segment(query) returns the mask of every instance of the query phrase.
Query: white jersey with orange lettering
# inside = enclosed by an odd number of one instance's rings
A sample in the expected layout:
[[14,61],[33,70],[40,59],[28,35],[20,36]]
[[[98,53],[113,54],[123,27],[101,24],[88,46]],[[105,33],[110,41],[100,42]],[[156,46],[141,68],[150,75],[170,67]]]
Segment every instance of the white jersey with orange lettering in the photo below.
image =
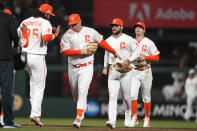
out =
[[17,31],[18,31],[19,36],[22,36],[21,28],[23,23],[24,24],[27,26],[28,30],[29,40],[29,44],[27,48],[22,48],[23,51],[28,53],[37,54],[47,54],[47,42],[43,41],[42,36],[46,34],[52,34],[52,27],[49,21],[40,17],[36,18],[35,17],[31,17],[24,20],[19,27]]
[[104,67],[107,67],[109,63],[110,65],[110,69],[108,79],[109,100],[108,117],[109,121],[115,129],[116,124],[117,106],[117,100],[119,92],[120,87],[122,92],[125,104],[122,105],[124,105],[125,113],[125,126],[128,126],[127,122],[128,123],[130,123],[131,117],[130,95],[131,79],[132,71],[125,73],[120,73],[116,71],[113,65],[117,62],[122,62],[129,59],[132,55],[136,54],[140,55],[140,51],[138,50],[136,42],[132,37],[127,35],[123,33],[122,35],[117,38],[115,38],[112,36],[111,36],[106,40],[112,48],[114,48],[121,58],[121,60],[116,59],[114,62],[114,55],[105,50],[104,64]]
[[[81,109],[85,111],[87,108],[87,99],[88,91],[91,81],[92,81],[93,71],[94,54],[90,55],[84,55],[68,56],[68,71],[69,81],[74,99],[77,104],[77,109]],[[100,43],[104,37],[98,33],[95,29],[83,26],[80,32],[76,32],[70,29],[66,31],[61,40],[60,47],[60,52],[62,52],[69,49],[70,50],[81,50],[85,48],[83,47],[86,47],[88,43],[93,42]]]
[[[66,32],[65,33],[62,38],[61,43],[61,51],[59,52],[63,52],[63,51],[68,49],[73,50],[81,50],[85,48],[83,47],[86,47],[88,43],[93,42],[100,43],[103,38],[104,37],[97,32],[97,31],[92,28],[87,27],[83,26],[82,30],[78,33],[70,29]],[[89,62],[93,62],[94,60],[94,54],[90,55],[76,56],[69,56],[68,59],[68,63],[75,65],[77,64],[81,64]]]
[[[157,48],[153,41],[147,38],[147,37],[143,37],[145,38],[139,42],[137,40],[136,42],[141,51],[141,55],[142,54],[146,56],[159,55],[160,53]],[[149,61],[147,61],[147,63],[150,67],[151,66],[151,62]]]
[[25,24],[28,30],[28,38],[29,42],[27,46],[26,47],[22,47],[22,51],[27,52],[27,63],[26,68],[28,73],[30,77],[30,95],[31,111],[30,118],[37,117],[35,118],[40,118],[41,116],[41,106],[44,94],[45,84],[47,71],[45,59],[45,55],[47,54],[47,42],[46,42],[41,38],[45,35],[51,35],[52,33],[52,27],[49,21],[40,17],[36,18],[35,17],[31,17],[26,19],[21,23],[21,24],[18,29],[18,32],[19,36],[22,36],[21,28],[23,24]]
[[[140,69],[134,68],[132,72],[133,74],[132,80],[132,84],[130,94],[131,92],[131,98],[133,101],[138,99],[138,96],[140,85],[142,89],[142,98],[144,103],[149,103],[151,101],[151,97],[150,93],[152,85],[152,79],[153,81],[151,67],[151,62],[149,61],[147,61],[147,67],[143,68],[145,69]],[[153,41],[149,39],[146,37],[144,37],[140,42],[136,41],[138,45],[138,47],[143,55],[148,56],[159,55],[160,53],[157,48]]]
[[121,60],[117,58],[116,58],[114,62],[114,55],[110,53],[107,51],[105,51],[105,57],[106,57],[110,58],[104,62],[104,66],[106,67],[107,65],[106,61],[107,62],[110,64],[116,64],[114,63],[119,62],[121,63],[126,60],[130,58],[134,52],[135,48],[136,49],[136,53],[140,54],[139,53],[139,52],[137,48],[136,42],[132,37],[127,35],[123,33],[120,37],[117,38],[117,39],[112,36],[110,36],[110,37],[106,39],[106,42],[115,49],[120,56],[121,58]]

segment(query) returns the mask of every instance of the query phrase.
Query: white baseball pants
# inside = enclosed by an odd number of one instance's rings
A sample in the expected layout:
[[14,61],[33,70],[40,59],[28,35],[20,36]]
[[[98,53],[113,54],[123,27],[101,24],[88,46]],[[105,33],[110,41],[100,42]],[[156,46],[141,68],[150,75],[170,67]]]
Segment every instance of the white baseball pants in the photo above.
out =
[[30,94],[31,112],[30,117],[40,117],[41,115],[41,106],[43,98],[45,86],[45,84],[47,72],[46,64],[45,59],[45,55],[27,54],[27,65],[26,67],[30,77]]
[[81,109],[86,110],[87,108],[87,100],[88,90],[90,86],[91,80],[92,82],[93,72],[93,64],[87,65],[88,66],[78,68],[74,67],[73,66],[72,64],[68,64],[68,71],[69,81],[71,89],[74,99],[77,104],[77,109]]
[[151,94],[152,80],[153,80],[151,68],[147,68],[149,69],[146,69],[142,71],[137,70],[133,69],[132,72],[132,77],[131,88],[130,92],[131,96],[131,100],[133,101],[138,99],[139,89],[141,87],[142,98],[144,103],[147,103],[151,101]]
[[130,101],[131,99],[130,95],[131,79],[131,71],[127,73],[120,73],[118,72],[113,68],[111,73],[108,78],[108,83],[109,97],[108,114],[108,118],[110,123],[114,125],[116,125],[117,108],[117,104],[118,94],[121,86],[122,93],[126,103],[123,105],[125,106],[124,108],[127,115],[129,115],[129,110],[131,109],[129,105],[130,105]]
[[196,99],[197,95],[196,90],[194,89],[190,89],[190,90],[186,92],[186,97],[187,95],[186,100],[186,111],[184,115],[185,120],[189,120],[193,112],[193,104]]

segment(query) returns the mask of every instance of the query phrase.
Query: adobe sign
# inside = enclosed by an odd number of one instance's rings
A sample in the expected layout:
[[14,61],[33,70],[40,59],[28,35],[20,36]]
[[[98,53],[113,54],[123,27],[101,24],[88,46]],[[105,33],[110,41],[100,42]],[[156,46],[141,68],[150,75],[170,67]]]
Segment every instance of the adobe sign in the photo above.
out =
[[126,27],[132,27],[136,22],[140,21],[145,22],[146,26],[149,28],[197,28],[197,0],[189,0],[185,1],[185,0],[152,0],[94,0],[94,26],[101,27],[109,27],[110,22],[115,18],[118,17],[122,19],[123,19],[125,28]]

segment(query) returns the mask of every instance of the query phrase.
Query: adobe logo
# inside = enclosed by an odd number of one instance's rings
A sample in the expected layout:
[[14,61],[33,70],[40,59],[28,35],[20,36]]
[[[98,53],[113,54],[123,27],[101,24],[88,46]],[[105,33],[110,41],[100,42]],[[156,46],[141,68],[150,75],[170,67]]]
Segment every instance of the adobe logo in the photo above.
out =
[[132,3],[131,5],[130,3],[129,14],[129,19],[136,19],[136,18],[143,22],[146,20],[144,19],[149,20],[150,18],[150,5],[145,3],[144,3],[140,5],[136,4],[137,3]]

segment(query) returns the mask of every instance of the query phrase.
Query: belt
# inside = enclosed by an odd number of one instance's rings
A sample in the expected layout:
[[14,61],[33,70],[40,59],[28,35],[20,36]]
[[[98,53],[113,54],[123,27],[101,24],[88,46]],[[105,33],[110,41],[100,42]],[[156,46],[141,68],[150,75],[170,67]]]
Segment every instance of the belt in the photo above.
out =
[[72,65],[73,67],[78,68],[87,66],[93,63],[91,62],[89,62],[87,63],[75,65]]
[[134,68],[135,70],[142,71],[150,68],[151,67],[147,66],[144,68]]

